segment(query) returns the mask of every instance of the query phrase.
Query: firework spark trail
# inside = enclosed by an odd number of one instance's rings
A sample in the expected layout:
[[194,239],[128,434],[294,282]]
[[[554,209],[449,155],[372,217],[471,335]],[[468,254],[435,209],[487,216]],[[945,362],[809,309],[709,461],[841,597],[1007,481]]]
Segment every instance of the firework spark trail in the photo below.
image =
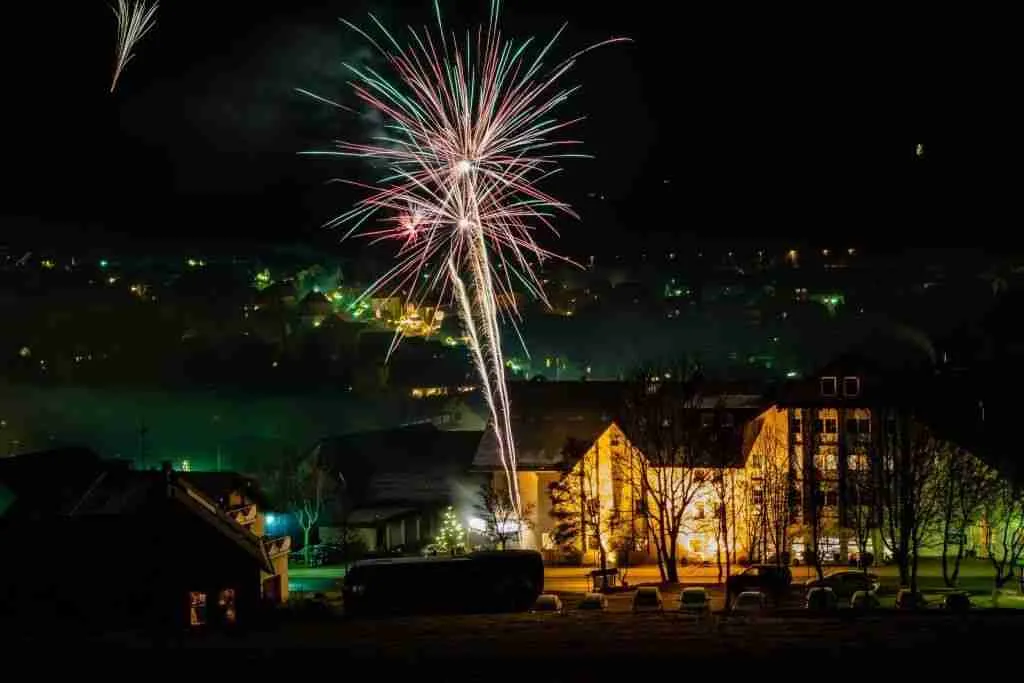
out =
[[145,0],[118,0],[118,8],[112,8],[117,20],[117,46],[115,67],[110,92],[113,93],[117,86],[120,77],[128,63],[134,57],[133,50],[135,46],[155,25],[155,17],[160,2],[155,2],[151,7],[147,7]]
[[[501,343],[501,322],[509,322],[519,335],[513,285],[519,282],[532,296],[549,305],[535,266],[551,258],[567,260],[537,245],[534,235],[538,226],[554,231],[553,220],[558,212],[576,216],[568,205],[541,191],[537,185],[559,171],[562,159],[585,156],[569,152],[580,141],[558,138],[562,130],[581,119],[558,121],[552,111],[577,90],[556,87],[581,55],[598,46],[629,40],[619,37],[599,43],[547,68],[544,64],[565,26],[537,50],[533,38],[519,42],[503,39],[498,28],[499,0],[493,0],[488,25],[467,33],[462,43],[446,32],[436,1],[437,32],[409,28],[405,47],[371,14],[378,38],[348,21],[342,22],[365,38],[380,53],[395,76],[390,80],[370,66],[345,65],[353,77],[350,84],[359,101],[386,120],[384,132],[367,145],[340,141],[335,151],[307,152],[372,160],[385,168],[384,177],[372,184],[345,181],[367,193],[366,197],[327,224],[346,227],[343,240],[355,234],[398,243],[396,263],[364,292],[355,303],[384,290],[421,305],[429,295],[456,303],[491,416],[498,455],[505,471],[510,499],[518,512],[522,510],[516,474],[517,462]],[[320,101],[345,109],[333,101],[300,89]]]

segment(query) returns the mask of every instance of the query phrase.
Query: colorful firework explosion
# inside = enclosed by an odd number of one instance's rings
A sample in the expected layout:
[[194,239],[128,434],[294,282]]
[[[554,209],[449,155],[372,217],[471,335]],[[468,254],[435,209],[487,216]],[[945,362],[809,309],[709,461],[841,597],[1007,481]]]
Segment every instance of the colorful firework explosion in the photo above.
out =
[[[391,79],[370,67],[347,64],[357,98],[386,121],[385,132],[368,144],[338,142],[336,151],[310,152],[368,159],[385,165],[387,174],[375,184],[352,183],[367,192],[367,196],[328,225],[348,227],[345,238],[355,234],[397,243],[396,264],[365,291],[362,298],[384,290],[403,294],[418,304],[428,297],[455,302],[490,412],[499,456],[507,479],[509,496],[517,511],[521,510],[499,322],[508,321],[518,332],[514,282],[547,305],[548,301],[534,267],[549,258],[562,258],[538,245],[534,234],[540,225],[554,232],[552,220],[558,211],[575,216],[569,206],[537,188],[540,183],[560,170],[561,159],[586,156],[571,151],[580,141],[560,138],[563,130],[581,119],[559,121],[552,112],[577,89],[557,86],[579,56],[599,46],[629,40],[617,37],[592,46],[550,66],[544,65],[565,25],[543,46],[531,39],[518,42],[504,40],[498,28],[500,1],[493,0],[488,25],[467,33],[463,42],[448,36],[436,1],[437,31],[409,29],[405,47],[371,14],[380,39],[346,21],[342,22],[368,40],[389,65]],[[343,109],[352,110],[301,89],[304,94]]]
[[151,7],[147,7],[145,0],[130,1],[126,0],[118,0],[118,8],[112,8],[117,20],[117,46],[115,66],[110,92],[113,93],[124,70],[128,63],[134,56],[133,51],[135,46],[155,25],[155,18],[159,3],[155,2]]

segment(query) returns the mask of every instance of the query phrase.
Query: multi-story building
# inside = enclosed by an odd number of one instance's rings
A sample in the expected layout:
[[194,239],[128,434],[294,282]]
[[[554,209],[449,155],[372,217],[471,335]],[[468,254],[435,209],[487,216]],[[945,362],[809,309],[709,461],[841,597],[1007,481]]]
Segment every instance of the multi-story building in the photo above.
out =
[[[860,357],[848,356],[826,366],[819,374],[766,391],[732,384],[683,389],[672,408],[658,413],[637,404],[635,386],[612,382],[547,383],[535,382],[512,384],[512,421],[517,450],[517,485],[526,515],[522,544],[554,554],[565,549],[559,534],[567,519],[576,527],[575,548],[591,559],[595,551],[628,549],[652,559],[659,549],[651,545],[663,527],[665,514],[681,513],[681,522],[673,527],[678,558],[713,561],[723,541],[720,515],[729,514],[725,538],[734,559],[767,560],[777,556],[808,563],[815,548],[822,563],[847,563],[867,552],[880,559],[890,554],[879,528],[884,516],[878,504],[885,480],[893,481],[893,458],[916,448],[907,441],[926,419],[928,402],[920,395],[927,373],[907,372],[905,363],[897,375]],[[491,473],[497,486],[506,486],[505,471],[489,431],[480,442],[473,467]],[[922,541],[921,555],[938,553],[942,543],[931,530]],[[654,392],[674,386],[663,381]],[[976,528],[968,545],[977,545]],[[926,432],[946,439],[930,426]]]

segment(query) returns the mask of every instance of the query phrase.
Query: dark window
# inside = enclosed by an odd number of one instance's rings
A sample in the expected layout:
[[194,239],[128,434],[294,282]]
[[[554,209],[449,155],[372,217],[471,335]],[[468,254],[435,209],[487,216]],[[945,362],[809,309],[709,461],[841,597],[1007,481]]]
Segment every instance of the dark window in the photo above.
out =
[[757,506],[761,506],[763,503],[763,489],[754,489],[752,492],[752,501],[753,505]]
[[821,377],[821,395],[827,397],[835,397],[837,394],[837,377]]
[[832,507],[836,506],[838,503],[837,495],[837,491],[833,490],[828,490],[824,492],[824,505]]
[[828,434],[833,434],[837,433],[837,420],[833,418],[826,418],[824,421],[824,432]]
[[790,422],[790,429],[792,433],[799,434],[802,432],[802,424],[800,418],[793,418]]
[[701,426],[705,428],[712,426],[714,422],[714,414],[709,412],[705,412],[701,414]]
[[843,395],[847,397],[855,397],[859,396],[860,390],[860,381],[858,377],[845,377],[843,380]]
[[733,427],[735,423],[733,414],[727,412],[722,414],[722,422],[723,426],[729,428]]
[[813,429],[815,433],[822,433],[823,429],[823,419],[814,419],[814,425]]
[[858,418],[857,423],[858,427],[857,428],[859,434],[870,434],[871,430],[870,419],[866,418]]

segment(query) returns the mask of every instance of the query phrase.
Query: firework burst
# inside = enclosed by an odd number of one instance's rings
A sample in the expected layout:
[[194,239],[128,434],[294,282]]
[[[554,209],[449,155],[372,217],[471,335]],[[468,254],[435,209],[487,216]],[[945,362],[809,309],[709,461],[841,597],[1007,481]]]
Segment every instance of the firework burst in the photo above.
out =
[[112,8],[117,20],[117,46],[115,66],[110,92],[113,93],[124,70],[128,63],[134,56],[133,51],[136,45],[155,25],[155,18],[159,3],[155,1],[152,6],[147,6],[146,0],[118,0],[118,8]]
[[[574,216],[570,207],[539,189],[539,184],[559,170],[562,159],[586,156],[572,151],[579,141],[562,138],[563,130],[580,119],[559,121],[553,111],[577,89],[557,85],[579,56],[598,46],[628,40],[618,37],[592,46],[561,61],[545,65],[565,25],[547,43],[505,41],[498,27],[499,2],[493,1],[488,24],[466,34],[462,41],[448,35],[435,2],[437,31],[409,29],[403,46],[372,14],[373,34],[343,20],[346,25],[369,41],[387,63],[388,76],[368,66],[347,65],[356,97],[385,120],[385,132],[366,145],[340,141],[334,151],[310,152],[368,159],[385,166],[384,176],[374,184],[352,183],[367,193],[364,199],[328,224],[346,227],[345,238],[355,234],[396,243],[396,263],[362,294],[363,298],[382,291],[403,295],[419,305],[430,297],[456,305],[490,412],[498,454],[505,470],[511,502],[520,511],[516,451],[509,419],[509,400],[501,345],[500,322],[510,323],[518,331],[514,292],[517,285],[547,305],[547,299],[535,267],[549,258],[562,258],[538,245],[535,236],[538,227],[554,231],[552,219],[559,212]],[[348,108],[308,92],[300,91],[341,109]]]

